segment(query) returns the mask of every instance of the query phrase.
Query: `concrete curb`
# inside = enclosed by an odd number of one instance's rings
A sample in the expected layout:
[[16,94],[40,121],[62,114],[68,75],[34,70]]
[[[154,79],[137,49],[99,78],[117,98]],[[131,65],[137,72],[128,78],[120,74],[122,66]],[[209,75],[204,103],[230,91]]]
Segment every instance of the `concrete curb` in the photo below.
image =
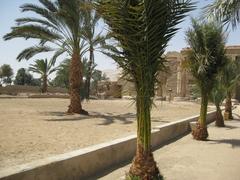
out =
[[[55,156],[39,160],[31,163],[25,164],[7,169],[0,172],[0,180],[74,180],[85,179],[109,168],[115,165],[128,161],[133,158],[136,150],[136,135],[132,135],[124,138],[117,139],[113,141],[92,146],[60,155]],[[186,133],[190,132],[190,128],[189,123],[197,120],[199,116],[192,116],[184,119],[159,126],[155,127],[152,131],[152,147],[155,148],[168,142],[173,139]],[[208,112],[207,119],[208,123],[213,122],[215,117],[215,111]]]

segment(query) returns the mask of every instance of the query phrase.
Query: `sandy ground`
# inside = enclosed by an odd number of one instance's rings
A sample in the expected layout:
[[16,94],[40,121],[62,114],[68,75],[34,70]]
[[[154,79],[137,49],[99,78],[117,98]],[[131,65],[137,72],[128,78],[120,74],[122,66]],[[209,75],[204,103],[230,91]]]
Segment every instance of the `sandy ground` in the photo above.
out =
[[[69,101],[68,99],[29,99],[25,98],[17,99],[10,99],[2,98],[0,101],[0,169],[28,162],[45,157],[67,152],[91,145],[111,140],[129,135],[136,132],[135,109],[130,100],[94,100],[84,104],[84,108],[90,112],[90,116],[68,115],[65,114]],[[194,103],[187,102],[171,103],[166,102],[162,103],[158,101],[152,111],[152,118],[153,126],[161,124],[198,114],[199,110],[199,105]]]
[[[209,126],[209,141],[202,142],[193,140],[191,135],[188,135],[173,143],[166,145],[159,149],[154,152],[154,156],[162,175],[163,175],[165,180],[240,180],[240,112],[240,108],[239,105],[236,111],[235,109],[235,113],[236,120],[230,121],[225,122],[226,126],[225,128],[218,128],[214,126],[214,123]],[[124,174],[129,170],[130,164],[108,173],[110,174],[91,179],[110,180],[115,180],[124,179]]]

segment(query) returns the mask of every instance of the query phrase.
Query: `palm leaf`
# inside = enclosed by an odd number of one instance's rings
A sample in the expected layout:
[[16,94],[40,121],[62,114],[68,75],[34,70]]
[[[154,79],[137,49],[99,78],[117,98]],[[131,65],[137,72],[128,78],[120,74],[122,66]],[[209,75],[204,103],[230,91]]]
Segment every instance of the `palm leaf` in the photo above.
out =
[[211,20],[215,20],[214,19],[225,24],[231,24],[234,29],[237,27],[238,23],[240,23],[240,1],[238,0],[215,0],[213,3],[205,7],[204,11],[203,15],[204,13],[205,18],[207,18]]
[[31,58],[35,55],[39,53],[45,52],[49,52],[54,50],[54,49],[48,46],[33,46],[28,48],[27,48],[22,51],[17,57],[18,61],[22,61],[20,60],[25,59],[27,60]]

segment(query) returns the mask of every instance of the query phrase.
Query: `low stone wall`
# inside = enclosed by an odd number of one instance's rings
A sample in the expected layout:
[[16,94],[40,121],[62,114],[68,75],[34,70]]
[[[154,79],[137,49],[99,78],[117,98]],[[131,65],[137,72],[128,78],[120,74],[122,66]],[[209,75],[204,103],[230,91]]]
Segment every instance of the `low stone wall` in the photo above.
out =
[[[40,93],[41,91],[40,87],[36,86],[18,85],[11,85],[4,87],[0,87],[0,94],[16,95],[20,93]],[[48,87],[48,92],[51,93],[68,93],[68,90],[64,88],[56,87]]]
[[34,94],[32,95],[28,95],[28,98],[63,98],[68,99],[71,97],[67,94]]
[[[108,142],[75,151],[52,157],[51,157],[15,167],[0,172],[0,180],[69,180],[74,180],[85,179],[90,176],[94,175],[102,171],[110,168],[121,163],[128,161],[133,158],[136,150],[136,136],[132,135],[127,137]],[[155,148],[168,142],[173,139],[189,132],[190,132],[190,128],[189,123],[197,120],[199,116],[194,116],[184,119],[155,127],[152,133],[152,147]],[[207,118],[209,123],[213,121],[215,116],[215,111],[213,111],[208,113]]]

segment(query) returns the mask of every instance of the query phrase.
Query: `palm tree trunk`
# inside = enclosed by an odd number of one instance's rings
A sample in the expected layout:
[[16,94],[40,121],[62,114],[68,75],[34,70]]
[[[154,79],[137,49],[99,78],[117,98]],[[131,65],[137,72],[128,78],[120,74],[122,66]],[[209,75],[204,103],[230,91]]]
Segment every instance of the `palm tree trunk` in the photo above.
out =
[[203,89],[201,92],[201,103],[200,116],[197,123],[195,128],[192,132],[193,138],[197,140],[206,140],[208,136],[207,126],[206,122],[207,114],[208,98],[208,94]]
[[225,127],[225,126],[222,113],[221,109],[219,105],[220,104],[216,104],[216,120],[215,125],[218,127]]
[[88,115],[88,112],[82,109],[80,94],[80,89],[82,82],[82,64],[80,60],[79,54],[77,50],[75,50],[74,52],[73,50],[72,61],[71,59],[69,78],[69,82],[70,100],[70,104],[68,109],[68,113],[75,113]]
[[231,92],[227,92],[227,94],[225,106],[225,115],[227,112],[228,116],[228,119],[233,119],[232,112],[232,103],[231,99],[232,97]]
[[46,93],[47,91],[47,76],[45,73],[43,76],[43,80],[42,93]]
[[92,73],[92,68],[94,60],[93,57],[93,48],[94,47],[90,46],[89,57],[89,64],[88,68],[87,73],[85,84],[85,93],[86,93],[85,95],[86,99],[89,99],[90,93],[90,84]]
[[137,110],[137,147],[136,154],[133,160],[132,165],[129,172],[129,176],[130,178],[137,177],[142,180],[151,180],[155,178],[158,179],[162,179],[162,178],[158,169],[152,153],[151,150],[151,125],[150,106],[149,101],[147,97],[144,97],[144,93],[140,93],[142,94],[137,94],[136,106]]

